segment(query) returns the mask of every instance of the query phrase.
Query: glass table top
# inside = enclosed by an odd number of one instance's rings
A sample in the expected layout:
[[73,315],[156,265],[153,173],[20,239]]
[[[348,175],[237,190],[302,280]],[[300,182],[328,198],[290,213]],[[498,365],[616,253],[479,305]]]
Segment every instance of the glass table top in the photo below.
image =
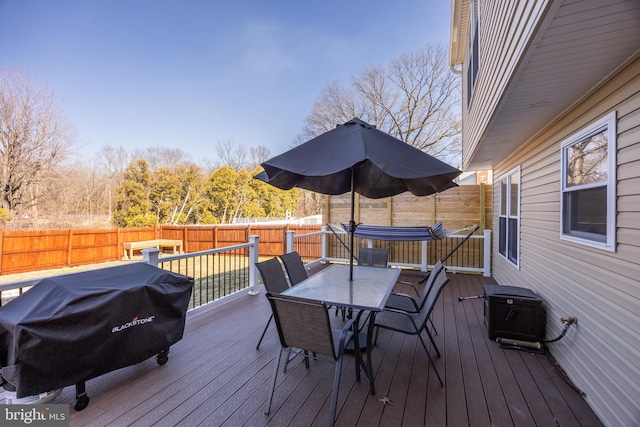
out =
[[389,268],[357,266],[353,266],[353,280],[349,281],[349,265],[343,264],[334,264],[322,270],[283,292],[283,294],[304,298],[324,301],[329,305],[336,305],[351,308],[378,311],[382,310],[400,274],[401,269]]

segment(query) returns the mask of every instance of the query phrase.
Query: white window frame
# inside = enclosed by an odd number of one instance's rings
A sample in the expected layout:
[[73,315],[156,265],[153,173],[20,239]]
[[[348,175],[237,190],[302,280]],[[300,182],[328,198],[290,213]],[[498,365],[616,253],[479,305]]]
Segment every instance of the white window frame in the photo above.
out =
[[[612,252],[616,251],[616,171],[617,140],[616,121],[616,112],[613,111],[562,141],[561,146],[561,186],[560,233],[560,239],[567,241]],[[564,194],[568,191],[566,179],[567,175],[566,166],[566,148],[604,130],[606,130],[608,142],[607,153],[608,177],[606,184],[587,184],[573,187],[573,189],[582,189],[606,186],[607,190],[607,225],[606,237],[604,242],[565,233],[564,228],[565,217],[564,212]]]
[[[505,254],[500,253],[500,225],[498,222],[498,246],[497,251],[499,256],[506,260],[510,264],[519,270],[521,256],[520,251],[521,245],[520,240],[521,217],[520,213],[522,184],[522,177],[521,166],[519,165],[503,175],[497,180],[498,184],[498,219],[500,223],[500,218],[505,218],[505,223],[506,243]],[[509,258],[510,247],[509,242],[509,219],[517,219],[516,242],[516,263]],[[517,213],[514,217],[511,213],[513,202],[510,189],[511,185],[511,178],[516,175],[518,176],[518,183],[517,202]],[[507,190],[506,193],[507,197],[506,204],[506,216],[502,212],[502,197],[503,193],[502,189],[503,181],[506,181]]]

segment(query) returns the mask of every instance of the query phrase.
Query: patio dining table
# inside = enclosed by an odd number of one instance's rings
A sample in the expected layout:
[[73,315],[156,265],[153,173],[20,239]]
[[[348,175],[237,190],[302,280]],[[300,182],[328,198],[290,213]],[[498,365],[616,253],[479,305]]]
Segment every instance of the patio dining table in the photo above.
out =
[[334,264],[322,270],[283,292],[283,294],[304,298],[324,301],[328,305],[343,307],[349,310],[359,310],[354,326],[354,333],[359,334],[360,316],[366,312],[370,314],[366,336],[366,352],[365,373],[369,381],[371,395],[375,394],[375,390],[371,355],[373,335],[373,328],[376,313],[382,311],[393,288],[401,272],[401,269],[375,267],[353,266],[353,279],[349,281],[349,265],[341,264]]

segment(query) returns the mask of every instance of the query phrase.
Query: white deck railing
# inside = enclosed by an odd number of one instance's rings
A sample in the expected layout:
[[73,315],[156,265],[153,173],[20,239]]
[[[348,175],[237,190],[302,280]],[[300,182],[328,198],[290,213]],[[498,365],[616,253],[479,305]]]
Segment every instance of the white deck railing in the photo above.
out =
[[[194,288],[190,310],[205,306],[213,306],[226,303],[246,294],[254,295],[258,293],[258,273],[255,265],[258,261],[258,235],[251,235],[248,243],[210,250],[161,257],[158,249],[143,249],[143,262],[171,271],[193,277],[196,284]],[[419,272],[426,272],[433,266],[428,260],[436,260],[444,257],[451,248],[456,246],[458,239],[463,239],[466,235],[454,235],[440,241],[440,245],[428,242],[415,242],[359,241],[358,245],[369,246],[387,244],[395,244],[389,266],[406,269],[413,269]],[[304,255],[304,245],[320,246],[320,257],[303,257],[306,263],[349,262],[348,250],[327,227],[322,227],[322,231],[297,235],[292,231],[287,231],[286,244],[286,253],[297,249]],[[469,241],[456,250],[460,256],[451,257],[446,264],[448,270],[481,273],[485,276],[490,276],[490,255],[491,231],[486,229],[482,235],[470,237]],[[8,283],[0,285],[0,296],[3,305],[9,300],[18,296],[37,283],[41,278]],[[400,247],[399,243],[413,245],[405,250]],[[329,246],[335,256],[329,256]],[[405,253],[409,259],[401,259]]]
[[[422,272],[429,271],[438,259],[444,259],[450,252],[454,252],[445,264],[450,271],[482,273],[486,278],[491,276],[490,250],[491,246],[491,230],[485,230],[481,235],[472,235],[469,240],[456,249],[458,242],[467,237],[466,233],[460,232],[438,241],[424,241],[400,242],[355,238],[355,246],[378,247],[391,247],[389,265],[393,267],[418,270]],[[306,253],[302,246],[320,246],[321,257],[316,261],[325,262],[349,262],[348,235],[344,230],[331,231],[324,225],[321,231],[317,232],[295,235],[293,231],[287,231],[286,244],[286,251],[290,252],[296,250],[302,254]],[[334,256],[329,256],[329,246],[333,247]]]

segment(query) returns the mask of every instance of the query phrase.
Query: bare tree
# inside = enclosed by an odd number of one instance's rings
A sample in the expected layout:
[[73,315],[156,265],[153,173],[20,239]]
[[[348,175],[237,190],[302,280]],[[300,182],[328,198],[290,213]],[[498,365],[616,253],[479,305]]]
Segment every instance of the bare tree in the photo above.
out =
[[323,194],[301,189],[299,193],[298,204],[298,208],[296,212],[296,216],[304,217],[314,215],[321,214],[324,203],[325,197]]
[[105,167],[107,172],[114,175],[122,175],[126,169],[130,161],[130,156],[123,146],[115,147],[110,145],[106,145],[101,148],[97,155],[98,161],[102,163]]
[[180,164],[186,164],[191,163],[191,158],[189,154],[178,148],[169,148],[162,146],[156,146],[143,149],[138,149],[133,151],[131,158],[136,159],[146,159],[150,171],[155,171],[161,168],[168,168],[170,169]]
[[312,112],[305,120],[305,126],[301,135],[305,140],[313,137],[353,118],[358,117],[374,125],[379,129],[432,155],[442,158],[457,159],[460,154],[460,139],[461,125],[459,103],[460,80],[458,76],[450,72],[447,63],[447,52],[443,45],[429,45],[420,51],[400,56],[387,67],[375,66],[366,67],[352,82],[351,88],[345,89],[335,82],[328,85],[315,105]]
[[244,146],[238,145],[231,139],[224,139],[226,140],[218,141],[216,147],[216,151],[222,166],[227,166],[237,172],[244,168],[247,161],[247,152]]
[[263,146],[259,146],[257,147],[250,147],[249,154],[251,159],[251,163],[252,164],[248,165],[249,169],[254,170],[262,163],[267,160],[271,157],[271,152],[267,147]]
[[48,209],[46,213],[48,217],[61,219],[67,216],[74,218],[80,218],[91,223],[91,219],[105,214],[105,206],[108,201],[107,193],[108,187],[106,183],[107,177],[104,171],[92,164],[80,159],[74,164],[64,166],[56,176],[52,177],[51,190],[52,200],[47,205]]
[[197,163],[202,169],[205,174],[210,174],[219,167],[218,163],[211,159],[206,157],[198,159]]
[[116,147],[105,145],[97,154],[98,160],[104,167],[108,179],[106,192],[108,200],[108,214],[110,218],[113,211],[113,201],[115,198],[115,189],[120,185],[123,178],[123,175],[129,162],[129,155],[123,146]]
[[46,192],[41,191],[39,184],[44,175],[61,163],[75,143],[75,132],[71,124],[65,117],[54,93],[44,85],[36,86],[25,71],[0,69],[0,191],[2,207],[14,212],[18,210],[35,207],[39,200],[46,197]]
[[336,127],[337,124],[341,124],[355,117],[367,118],[366,109],[359,100],[355,90],[343,88],[338,81],[332,82],[324,89],[319,98],[314,104],[311,114],[305,118],[305,125],[302,132],[297,138],[296,144],[302,143],[309,139],[319,135]]

